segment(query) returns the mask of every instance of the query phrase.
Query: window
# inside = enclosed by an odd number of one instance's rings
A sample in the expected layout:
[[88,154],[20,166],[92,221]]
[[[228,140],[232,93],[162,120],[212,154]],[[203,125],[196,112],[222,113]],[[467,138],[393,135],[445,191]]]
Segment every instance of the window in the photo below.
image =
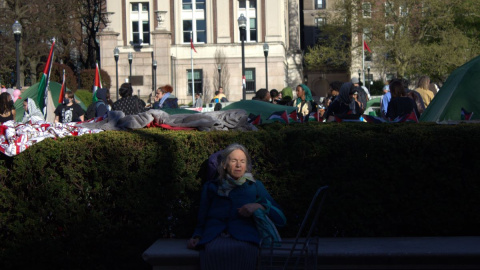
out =
[[150,44],[150,32],[149,9],[149,4],[145,2],[141,2],[139,3],[131,3],[131,12],[130,16],[131,20],[131,39],[133,44]]
[[246,88],[246,93],[255,93],[256,91],[256,85],[255,78],[256,80],[255,72],[255,68],[246,68],[245,70]]
[[[194,70],[194,79],[193,83],[194,85],[195,93],[203,93],[203,71],[200,69],[196,70],[195,68]],[[192,74],[191,70],[187,70],[187,75],[188,91],[187,95],[190,96],[192,96]]]
[[394,25],[389,24],[385,26],[385,39],[388,40],[392,40],[394,35]]
[[257,32],[258,28],[256,14],[256,0],[240,0],[238,1],[239,5],[239,13],[237,17],[237,18],[242,14],[246,17],[247,21],[246,32],[246,40],[244,41],[257,41]]
[[315,18],[315,26],[319,29],[320,29],[324,26],[326,25],[326,18],[320,17],[319,18]]
[[371,3],[367,2],[366,2],[362,3],[363,18],[371,18]]
[[315,3],[315,9],[325,9],[326,7],[326,0],[316,0]]
[[183,35],[183,43],[190,43],[190,31],[193,35],[193,43],[206,43],[207,35],[206,31],[205,8],[205,0],[182,0],[182,11]]
[[394,11],[393,7],[393,3],[389,1],[388,1],[386,2],[385,3],[385,17],[390,17],[392,16]]

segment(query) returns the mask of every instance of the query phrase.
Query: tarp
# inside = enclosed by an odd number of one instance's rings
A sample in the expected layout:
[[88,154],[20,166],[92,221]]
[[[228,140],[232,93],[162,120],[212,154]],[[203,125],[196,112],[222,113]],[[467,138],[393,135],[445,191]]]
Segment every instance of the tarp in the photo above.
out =
[[229,104],[220,110],[242,109],[248,112],[247,114],[261,115],[262,123],[271,123],[276,121],[274,120],[266,120],[273,112],[284,111],[286,110],[288,114],[297,109],[291,106],[286,106],[274,104],[267,102],[255,100],[243,100]]
[[480,119],[480,56],[476,57],[462,66],[453,71],[447,79],[445,83],[440,89],[440,90],[420,117],[420,122],[433,122],[454,120],[461,120],[461,109],[463,108],[469,112],[473,112],[473,117],[469,120],[476,120]]
[[[38,108],[37,94],[38,92],[38,87],[39,83],[36,83],[23,92],[20,97],[15,103],[16,115],[15,122],[21,122],[23,117],[24,112],[23,105],[23,100],[26,98],[32,98],[35,102]],[[61,88],[61,84],[56,82],[49,82],[49,96],[51,95],[51,100],[49,97],[48,101],[49,104],[53,104],[55,108],[59,105],[58,100]],[[77,102],[86,112],[87,108],[83,102],[76,96],[75,97]],[[53,111],[51,114],[49,110],[47,118],[53,116]]]

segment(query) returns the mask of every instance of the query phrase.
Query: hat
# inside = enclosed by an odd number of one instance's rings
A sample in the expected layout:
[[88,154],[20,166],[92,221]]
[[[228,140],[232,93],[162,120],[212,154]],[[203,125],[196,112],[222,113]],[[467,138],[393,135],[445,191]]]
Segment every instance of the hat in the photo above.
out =
[[351,82],[354,84],[358,84],[359,82],[359,78],[355,77],[351,79]]

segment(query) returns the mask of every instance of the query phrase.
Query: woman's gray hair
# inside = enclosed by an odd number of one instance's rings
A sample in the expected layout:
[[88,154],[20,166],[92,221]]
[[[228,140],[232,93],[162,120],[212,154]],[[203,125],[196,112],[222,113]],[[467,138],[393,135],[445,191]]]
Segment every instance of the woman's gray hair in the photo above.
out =
[[240,150],[243,151],[246,156],[247,160],[247,163],[246,172],[251,172],[252,166],[251,162],[251,158],[246,147],[238,143],[233,143],[225,148],[222,152],[221,155],[221,161],[217,168],[218,173],[219,177],[219,180],[224,179],[226,178],[227,172],[225,168],[224,168],[227,162],[228,157],[232,152],[236,150]]

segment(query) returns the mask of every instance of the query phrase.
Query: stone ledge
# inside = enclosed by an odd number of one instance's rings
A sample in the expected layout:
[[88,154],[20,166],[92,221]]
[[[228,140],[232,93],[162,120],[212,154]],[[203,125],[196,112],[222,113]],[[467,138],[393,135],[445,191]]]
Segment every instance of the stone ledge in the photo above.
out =
[[[319,268],[347,269],[351,268],[364,269],[370,268],[385,269],[397,269],[401,267],[423,269],[445,269],[449,268],[462,269],[480,269],[480,237],[475,235],[470,237],[407,237],[385,238],[320,238],[318,257]],[[177,270],[196,269],[199,261],[198,251],[190,250],[186,248],[187,239],[159,239],[143,253],[143,259],[155,269],[173,269]],[[284,239],[287,241],[292,239]]]

